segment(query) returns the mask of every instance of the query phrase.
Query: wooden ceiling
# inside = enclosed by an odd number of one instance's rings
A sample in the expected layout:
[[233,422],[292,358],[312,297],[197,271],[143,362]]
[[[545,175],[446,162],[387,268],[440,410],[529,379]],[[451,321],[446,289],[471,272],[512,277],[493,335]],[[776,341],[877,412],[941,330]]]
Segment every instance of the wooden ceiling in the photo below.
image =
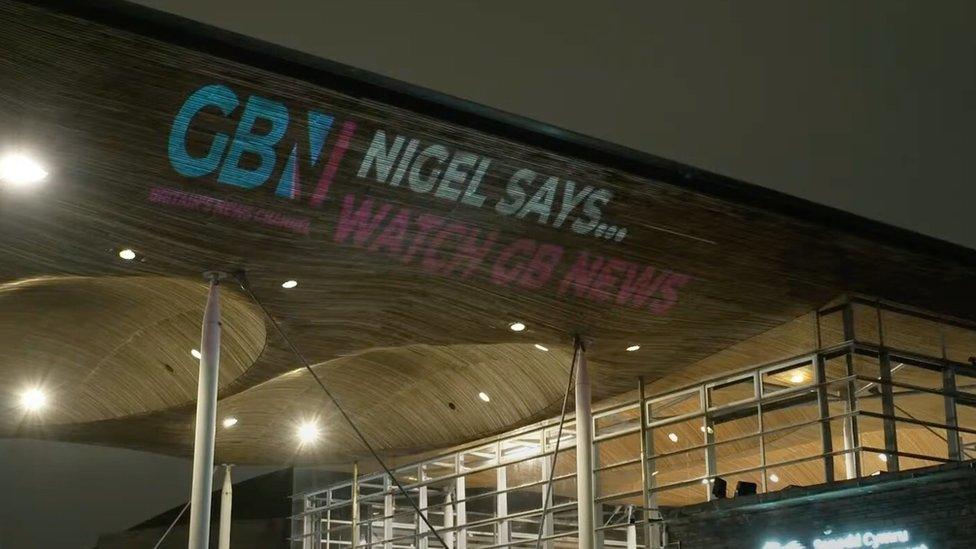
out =
[[[715,189],[691,190],[673,162],[652,166],[666,181],[648,177],[635,165],[598,163],[455,122],[449,112],[424,113],[347,88],[343,78],[313,68],[303,80],[229,59],[232,46],[210,53],[119,28],[9,0],[0,2],[0,149],[25,148],[41,156],[52,176],[37,189],[0,188],[0,358],[9,411],[23,387],[42,385],[53,394],[51,414],[5,416],[0,435],[50,437],[188,455],[191,447],[196,338],[205,291],[201,273],[208,270],[243,271],[255,294],[384,453],[395,456],[469,440],[552,415],[562,395],[573,334],[581,334],[588,344],[596,400],[608,399],[633,389],[636,378],[683,380],[715,354],[798,318],[843,292],[862,292],[971,318],[976,278],[975,254],[898,245],[895,230],[867,223],[864,233],[788,213],[806,211],[811,205],[780,197],[781,205],[718,197],[733,184],[715,177]],[[225,286],[220,412],[238,414],[241,423],[218,437],[218,460],[253,463],[336,463],[362,453],[261,312],[230,280]],[[292,124],[271,155],[268,181],[251,189],[221,181],[216,172],[195,177],[178,172],[171,151],[178,114],[194,92],[217,84],[230,91],[240,105],[225,117],[212,105],[193,118],[186,147],[200,159],[219,136],[236,136],[248,102],[283,105]],[[491,161],[480,182],[484,207],[378,182],[358,173],[378,131],[412,138]],[[292,424],[306,415],[320,417],[333,442],[299,452],[287,441]],[[522,190],[554,205],[552,212],[507,213],[503,204],[517,199],[508,182],[526,169],[540,175]],[[345,233],[352,209],[368,203],[379,228],[372,236]],[[613,194],[605,203],[578,204],[558,227],[563,199],[588,188]],[[324,112],[335,119],[318,159],[311,135],[321,122],[308,111]],[[596,236],[598,225],[574,232],[598,217],[603,224],[627,229],[625,238]],[[259,120],[240,143],[253,147],[275,121]],[[740,359],[755,362],[790,345],[742,350]],[[257,171],[265,158],[255,153],[237,167]],[[138,252],[134,262],[117,257],[123,247]],[[736,182],[739,194],[770,197]],[[550,176],[559,180],[553,196],[543,192]],[[529,327],[519,334],[507,329],[517,319]],[[287,160],[294,149],[298,168],[291,177]],[[300,282],[290,291],[280,285],[289,278]],[[476,400],[479,390],[492,396],[488,404]],[[449,228],[430,233],[424,225]]]

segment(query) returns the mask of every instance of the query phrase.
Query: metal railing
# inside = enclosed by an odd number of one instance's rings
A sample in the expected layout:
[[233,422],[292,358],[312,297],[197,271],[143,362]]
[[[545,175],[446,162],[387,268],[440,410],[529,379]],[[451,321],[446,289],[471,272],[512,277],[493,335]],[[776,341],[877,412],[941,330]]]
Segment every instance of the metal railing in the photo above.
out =
[[[768,492],[794,485],[813,485],[976,457],[976,366],[951,359],[942,335],[940,356],[886,346],[884,311],[956,330],[976,331],[964,322],[856,296],[814,314],[811,352],[759,365],[648,397],[641,381],[636,400],[593,412],[594,500],[598,546],[660,548],[668,545],[666,526],[669,509],[717,498],[716,482],[720,479],[745,491]],[[551,419],[452,451],[393,471],[451,549],[535,547],[541,521],[544,548],[576,547],[575,417],[567,418],[557,456],[554,452],[557,422]],[[376,472],[296,496],[292,545],[304,549],[354,547],[411,548],[441,547],[387,476]],[[553,495],[543,515],[544,490],[552,460],[556,460]],[[877,314],[876,332],[862,340],[857,332],[867,314]],[[830,325],[839,336],[828,344]]]

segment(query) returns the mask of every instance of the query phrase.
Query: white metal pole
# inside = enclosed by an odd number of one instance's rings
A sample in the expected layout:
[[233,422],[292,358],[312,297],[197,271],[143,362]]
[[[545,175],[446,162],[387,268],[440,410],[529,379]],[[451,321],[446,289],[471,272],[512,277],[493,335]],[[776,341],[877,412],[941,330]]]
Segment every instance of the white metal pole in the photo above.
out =
[[218,549],[230,549],[230,537],[232,514],[232,509],[233,491],[232,484],[231,465],[225,465],[225,471],[221,496],[220,515],[218,539]]
[[637,529],[635,523],[631,523],[627,525],[626,534],[626,549],[637,549]]
[[854,453],[854,449],[856,445],[853,429],[852,420],[850,415],[851,409],[849,395],[849,390],[845,387],[839,392],[843,400],[845,413],[849,415],[844,417],[842,424],[843,443],[845,452],[844,456],[846,479],[853,479],[857,477],[856,468],[856,458]]
[[208,549],[209,543],[213,468],[220,341],[219,273],[209,272],[205,274],[210,280],[209,294],[203,318],[196,416],[188,549]]
[[445,531],[444,541],[448,549],[454,549],[454,544],[455,534],[453,530],[454,524],[454,512],[453,507],[454,503],[453,490],[450,490],[445,498],[445,501],[443,517]]
[[594,549],[594,499],[593,495],[592,434],[591,390],[584,350],[581,344],[577,342],[576,365],[576,446],[577,468],[577,496],[579,531],[579,549]]

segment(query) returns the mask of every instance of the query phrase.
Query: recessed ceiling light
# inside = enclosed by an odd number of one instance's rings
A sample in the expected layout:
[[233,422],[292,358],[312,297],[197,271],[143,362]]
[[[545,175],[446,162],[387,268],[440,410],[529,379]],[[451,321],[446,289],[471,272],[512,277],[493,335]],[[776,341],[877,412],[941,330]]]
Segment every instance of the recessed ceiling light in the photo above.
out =
[[706,479],[702,479],[702,484],[709,484],[711,481],[711,479],[705,478]]
[[678,436],[676,433],[672,432],[668,434],[668,438],[673,442],[677,442],[678,440]]
[[710,434],[714,433],[713,428],[709,426],[708,427],[704,426],[701,426],[700,429],[703,433],[707,433]]
[[222,422],[222,424],[224,428],[228,428],[232,427],[238,423],[238,419],[236,417],[230,416],[225,418]]
[[878,459],[883,462],[887,463],[888,461],[888,457],[886,454],[882,453],[880,454],[878,454]]
[[195,349],[191,349],[190,353],[194,358],[199,360],[202,356],[199,350]]
[[489,402],[490,401],[490,397],[484,392],[479,392],[478,396],[481,400],[485,402]]
[[33,412],[38,411],[47,405],[47,397],[45,393],[39,389],[35,388],[27,390],[21,394],[20,401],[21,406],[28,411]]
[[793,383],[801,383],[805,380],[805,376],[800,372],[796,372],[790,377],[790,381]]
[[632,345],[628,347],[627,346],[626,351],[630,352],[634,352],[640,349],[640,345]]
[[510,330],[514,331],[515,332],[520,332],[525,330],[526,329],[526,325],[519,321],[518,321],[511,323],[509,326]]
[[122,259],[127,261],[132,260],[136,258],[136,253],[131,249],[126,248],[119,251],[118,256]]
[[550,350],[546,347],[540,344],[534,344],[534,347],[539,350],[542,351],[546,352]]
[[774,473],[769,475],[769,480],[774,483],[778,483],[780,479],[777,474]]
[[286,289],[290,289],[294,288],[298,286],[298,282],[295,280],[289,280],[282,283],[281,287]]
[[48,173],[38,161],[22,153],[9,153],[0,158],[0,180],[17,185],[24,185],[36,183],[42,181],[47,177]]
[[300,442],[303,445],[314,443],[319,438],[319,429],[316,423],[311,421],[305,421],[298,428],[297,434]]

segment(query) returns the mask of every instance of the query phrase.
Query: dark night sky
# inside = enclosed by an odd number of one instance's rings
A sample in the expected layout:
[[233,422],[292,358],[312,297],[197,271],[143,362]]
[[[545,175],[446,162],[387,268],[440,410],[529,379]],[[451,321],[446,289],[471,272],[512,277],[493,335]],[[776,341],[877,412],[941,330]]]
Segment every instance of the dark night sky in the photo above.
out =
[[325,2],[321,0],[278,0],[272,4],[234,0],[138,0],[147,5],[676,160],[684,162],[976,248],[971,210],[976,194],[971,158],[976,117],[976,40],[972,31],[976,6],[971,0],[830,0],[723,2],[474,1],[470,0]]
[[[976,19],[976,1],[865,1],[627,2],[434,0],[430,1],[367,1],[279,0],[269,3],[246,0],[140,0],[144,4],[594,136],[753,182],[976,248],[971,210],[976,194],[971,156],[976,115],[976,43],[971,25]],[[3,498],[0,503],[0,548],[9,549],[44,547],[89,548],[98,532],[119,529],[177,503],[188,493],[188,461],[117,450],[52,443],[0,441]]]

